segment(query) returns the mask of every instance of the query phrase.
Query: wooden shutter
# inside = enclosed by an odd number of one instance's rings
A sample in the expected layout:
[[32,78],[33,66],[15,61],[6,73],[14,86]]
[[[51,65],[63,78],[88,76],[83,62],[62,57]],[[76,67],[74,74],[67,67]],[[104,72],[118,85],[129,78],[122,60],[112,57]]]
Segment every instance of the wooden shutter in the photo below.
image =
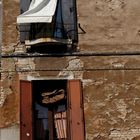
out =
[[20,84],[20,140],[33,140],[32,122],[32,83],[28,81],[21,81]]
[[[20,40],[22,43],[25,42],[26,39],[29,39],[30,28],[30,24],[25,24],[27,25],[23,24],[25,25],[19,25],[20,36]],[[28,10],[30,4],[30,0],[20,0],[20,14],[21,14]]]
[[83,105],[82,92],[81,88],[81,84],[80,80],[71,80],[69,81],[68,82],[68,118],[69,116],[68,121],[68,140],[83,140],[85,139],[84,126],[84,122]]
[[66,0],[62,0],[62,17],[64,25],[65,30],[67,33],[67,34],[70,38],[71,39],[75,42],[78,42],[78,36],[77,21],[77,15],[76,4],[76,0],[68,0],[70,1]]

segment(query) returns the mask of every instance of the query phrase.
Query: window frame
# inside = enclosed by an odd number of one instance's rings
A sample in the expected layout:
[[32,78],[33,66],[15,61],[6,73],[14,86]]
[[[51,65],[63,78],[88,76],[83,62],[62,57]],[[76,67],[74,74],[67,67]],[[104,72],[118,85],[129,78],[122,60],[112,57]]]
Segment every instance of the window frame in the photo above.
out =
[[[20,42],[23,43],[28,46],[28,45],[31,46],[39,44],[44,44],[48,42],[48,43],[52,42],[52,43],[61,45],[65,44],[70,45],[76,45],[78,42],[78,35],[77,18],[77,13],[76,0],[70,0],[69,4],[68,2],[69,10],[67,12],[69,11],[70,12],[72,17],[71,19],[72,25],[66,25],[70,23],[66,19],[65,17],[66,26],[65,23],[63,23],[65,27],[67,31],[68,36],[70,35],[71,37],[66,39],[62,37],[63,38],[55,38],[55,34],[53,31],[56,30],[55,27],[52,29],[51,28],[52,32],[54,33],[49,33],[52,34],[53,34],[51,38],[46,36],[48,35],[46,34],[45,36],[47,37],[40,37],[36,39],[37,38],[35,36],[42,36],[42,30],[39,34],[37,33],[36,35],[32,34],[33,32],[37,32],[36,31],[34,27],[37,27],[36,24],[31,24],[33,23],[23,25],[19,25],[20,38]],[[25,0],[20,0],[20,12],[21,14],[26,11],[27,11],[30,4],[31,0],[26,0],[26,3]],[[70,6],[72,2],[73,4],[73,6],[71,8]],[[44,27],[48,25],[47,24],[45,25],[44,23]],[[54,25],[56,24],[57,26],[57,23],[54,23]],[[63,13],[65,11],[64,9]],[[34,37],[35,37],[35,39],[33,39]],[[58,3],[57,6],[58,8]],[[55,16],[57,15],[56,13]],[[54,19],[56,19],[55,17]],[[37,24],[39,24],[38,22]],[[52,26],[51,24],[50,26]],[[69,31],[68,29],[69,27]],[[66,7],[65,8],[66,10]],[[56,10],[57,12],[57,9]],[[53,25],[53,22],[52,23]]]
[[[76,140],[80,138],[80,140],[85,140],[85,136],[84,119],[83,99],[81,82],[80,80],[67,80],[67,104],[68,108],[67,109],[67,140]],[[29,81],[21,80],[20,83],[20,140],[34,140],[34,129],[33,110],[33,81]],[[50,138],[49,140],[53,140],[53,122],[52,124],[53,118],[53,113],[51,109],[49,111],[49,115],[48,119],[51,119],[47,122],[51,123],[48,125],[52,128],[49,129],[52,130],[49,134]]]

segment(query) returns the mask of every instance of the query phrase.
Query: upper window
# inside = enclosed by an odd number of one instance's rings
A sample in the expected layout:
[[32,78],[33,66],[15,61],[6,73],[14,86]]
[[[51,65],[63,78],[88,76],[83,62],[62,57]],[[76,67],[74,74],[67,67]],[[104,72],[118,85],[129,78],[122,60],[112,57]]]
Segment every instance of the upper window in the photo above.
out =
[[76,1],[74,0],[68,0],[70,1],[64,0],[32,0],[30,3],[30,0],[21,0],[21,13],[22,14],[17,17],[17,23],[19,26],[20,34],[20,38],[21,42],[25,42],[26,45],[31,45],[29,46],[35,45],[41,43],[55,43],[70,44],[77,43],[78,41],[77,24]]

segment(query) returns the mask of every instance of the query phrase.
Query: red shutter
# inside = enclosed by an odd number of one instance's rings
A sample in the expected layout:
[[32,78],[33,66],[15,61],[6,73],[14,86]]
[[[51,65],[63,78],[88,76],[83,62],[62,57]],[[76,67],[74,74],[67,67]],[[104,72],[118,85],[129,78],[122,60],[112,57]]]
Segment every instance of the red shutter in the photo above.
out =
[[82,97],[81,84],[80,80],[71,80],[69,81],[68,82],[68,113],[69,117],[68,120],[68,124],[69,130],[68,135],[68,139],[71,140],[83,140],[85,139],[84,130],[84,121],[83,108],[83,104],[82,100],[83,101]]
[[32,124],[32,83],[28,81],[21,81],[20,84],[20,140],[33,140]]

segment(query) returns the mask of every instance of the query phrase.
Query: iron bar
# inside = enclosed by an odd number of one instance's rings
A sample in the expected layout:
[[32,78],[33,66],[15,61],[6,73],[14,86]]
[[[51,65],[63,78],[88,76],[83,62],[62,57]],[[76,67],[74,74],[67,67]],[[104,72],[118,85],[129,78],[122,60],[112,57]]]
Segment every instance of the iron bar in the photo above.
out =
[[5,54],[1,54],[1,57],[4,58],[19,57],[23,58],[38,57],[58,57],[73,56],[119,56],[134,55],[140,55],[140,51],[132,51],[134,52],[130,51],[132,52],[127,51],[119,52],[120,51],[116,52],[102,52],[86,51],[81,52],[83,51],[79,52],[75,52],[61,53],[43,53],[45,54],[41,53],[21,53]]
[[69,70],[55,69],[37,69],[31,70],[33,69],[29,70],[20,70],[10,71],[12,70],[6,71],[0,71],[1,75],[2,73],[17,72],[22,72],[20,73],[25,72],[36,72],[43,71],[41,72],[46,71],[57,71],[55,72],[64,71],[76,71],[74,72],[79,71],[79,72],[88,71],[104,71],[108,70],[115,71],[119,71],[123,70],[128,71],[139,71],[140,69],[140,68],[92,68],[90,69],[86,69],[76,70],[72,69],[74,70]]

